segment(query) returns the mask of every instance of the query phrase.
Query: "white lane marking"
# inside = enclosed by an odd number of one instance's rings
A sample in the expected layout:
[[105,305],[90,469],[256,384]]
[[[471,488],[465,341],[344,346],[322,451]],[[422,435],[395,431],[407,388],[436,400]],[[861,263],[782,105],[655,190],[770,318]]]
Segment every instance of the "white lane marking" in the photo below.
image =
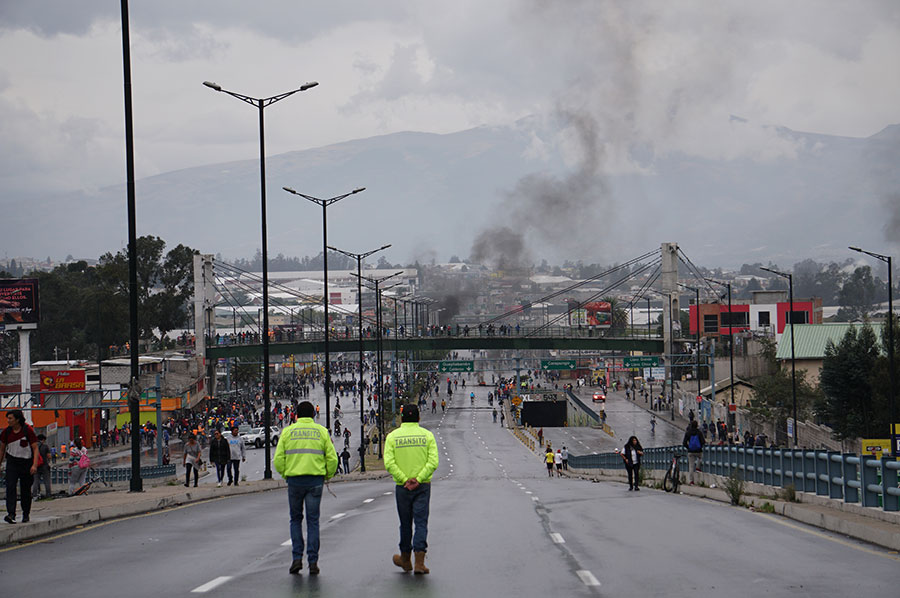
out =
[[330,520],[335,520],[343,517],[347,514],[345,513],[337,513],[330,518]]
[[391,492],[384,492],[383,495],[388,496],[389,496],[394,493]]
[[370,503],[374,501],[376,499],[372,498],[368,498],[363,501],[365,503]]
[[560,533],[552,532],[549,534],[552,541],[557,544],[561,544],[565,543],[565,541],[561,535]]
[[288,539],[288,540],[282,543],[281,546],[292,546],[292,540]]
[[527,495],[531,495],[532,493],[531,491],[527,491],[525,492]]
[[232,576],[220,576],[190,591],[193,593],[204,593],[209,591],[223,584],[232,579]]
[[536,502],[539,501],[539,498],[535,496],[532,496],[531,500]]
[[597,586],[601,585],[594,575],[589,571],[585,570],[577,570],[576,573],[583,583],[587,586]]

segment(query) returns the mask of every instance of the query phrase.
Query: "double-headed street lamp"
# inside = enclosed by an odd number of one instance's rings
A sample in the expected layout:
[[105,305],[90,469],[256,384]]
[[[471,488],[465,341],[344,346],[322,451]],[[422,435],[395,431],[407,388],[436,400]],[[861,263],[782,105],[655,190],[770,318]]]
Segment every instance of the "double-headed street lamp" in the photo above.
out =
[[723,282],[716,280],[707,278],[706,281],[727,288],[729,329],[729,344],[731,403],[729,409],[729,415],[728,417],[732,433],[735,433],[736,423],[735,402],[734,379],[734,347],[733,328],[732,295],[730,282]]
[[363,260],[376,253],[391,247],[391,243],[376,249],[363,253],[352,253],[334,247],[328,246],[328,248],[351,258],[357,260],[358,297],[358,323],[359,357],[359,387],[358,391],[360,399],[360,424],[361,428],[360,439],[360,470],[365,473],[365,439],[364,406],[365,402],[363,393],[364,383],[364,352],[363,333],[362,284],[361,265]]
[[793,293],[792,274],[778,271],[768,268],[760,267],[760,269],[787,279],[789,284],[789,314],[791,334],[791,367],[792,389],[793,421],[793,445],[796,449],[798,445],[798,432],[799,424],[798,420],[796,384],[795,357],[794,311],[793,298]]
[[897,419],[895,409],[895,387],[894,350],[893,315],[892,306],[892,257],[888,255],[879,254],[861,249],[850,245],[849,249],[858,252],[871,256],[887,264],[888,272],[888,285],[889,303],[888,326],[888,350],[890,389],[889,394],[890,425],[891,450],[894,457],[900,456],[900,447],[898,447],[898,442],[895,427]]
[[265,412],[264,417],[265,443],[265,464],[264,479],[272,479],[271,458],[271,436],[270,432],[271,418],[269,364],[268,291],[267,234],[265,158],[264,121],[264,109],[268,106],[299,92],[305,91],[318,85],[318,82],[308,82],[295,89],[278,95],[265,98],[257,98],[224,89],[220,85],[206,80],[203,85],[216,91],[224,93],[247,103],[257,108],[259,117],[261,213],[262,263],[262,279],[263,318],[262,327],[263,364],[263,395]]
[[384,439],[384,401],[382,385],[383,376],[382,373],[381,342],[382,336],[382,328],[380,298],[380,284],[385,281],[403,273],[403,270],[393,274],[379,278],[371,278],[358,275],[358,277],[374,285],[375,289],[376,311],[376,383],[375,388],[377,395],[379,414],[379,440],[378,457],[382,458],[382,450]]
[[301,193],[289,187],[282,187],[285,191],[308,200],[322,206],[323,228],[323,269],[324,273],[323,282],[323,293],[325,328],[325,383],[326,427],[331,431],[330,418],[331,414],[330,405],[331,380],[330,371],[330,352],[329,339],[330,335],[329,308],[330,299],[328,292],[328,266],[327,253],[328,249],[327,238],[327,207],[351,195],[364,191],[364,187],[357,188],[350,192],[326,199],[322,199]]

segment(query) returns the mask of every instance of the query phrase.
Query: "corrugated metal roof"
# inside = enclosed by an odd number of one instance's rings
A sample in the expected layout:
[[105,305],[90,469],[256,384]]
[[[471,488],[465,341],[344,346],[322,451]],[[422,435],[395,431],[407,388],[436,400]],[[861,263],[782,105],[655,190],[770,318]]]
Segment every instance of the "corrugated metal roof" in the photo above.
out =
[[[829,340],[836,344],[840,343],[849,328],[861,329],[864,324],[860,323],[826,323],[824,324],[794,324],[794,330],[796,335],[795,346],[795,358],[800,359],[824,359],[825,349]],[[777,347],[776,358],[780,360],[791,360],[791,327],[787,326]],[[880,344],[881,331],[882,327],[878,325],[872,326]]]

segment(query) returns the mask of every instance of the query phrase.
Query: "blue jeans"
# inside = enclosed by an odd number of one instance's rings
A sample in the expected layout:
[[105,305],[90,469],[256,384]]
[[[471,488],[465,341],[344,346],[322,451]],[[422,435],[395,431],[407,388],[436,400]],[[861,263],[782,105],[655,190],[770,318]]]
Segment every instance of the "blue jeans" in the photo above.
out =
[[302,559],[304,547],[304,541],[302,533],[302,525],[304,514],[304,505],[306,509],[307,537],[307,554],[309,563],[318,562],[319,542],[319,526],[320,504],[322,496],[324,480],[323,476],[308,476],[293,476],[287,478],[290,513],[290,529],[292,545],[292,556],[294,560]]
[[[430,500],[430,483],[422,483],[414,490],[410,491],[400,484],[395,487],[395,496],[400,523],[400,539],[399,546],[400,552],[427,552],[427,528]],[[412,532],[415,525],[415,533]]]

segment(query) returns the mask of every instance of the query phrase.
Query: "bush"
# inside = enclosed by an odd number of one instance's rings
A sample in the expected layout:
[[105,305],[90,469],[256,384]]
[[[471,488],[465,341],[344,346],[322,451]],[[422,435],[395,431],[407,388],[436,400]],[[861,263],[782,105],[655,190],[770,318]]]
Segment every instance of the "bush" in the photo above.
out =
[[775,508],[770,502],[766,501],[758,509],[759,512],[768,513],[772,514],[775,513]]
[[796,490],[793,484],[789,484],[782,489],[780,493],[780,498],[785,501],[790,502],[798,502],[796,494]]
[[744,493],[745,487],[745,483],[737,469],[734,469],[725,481],[723,486],[730,499],[731,505],[737,506],[741,503],[741,499]]

